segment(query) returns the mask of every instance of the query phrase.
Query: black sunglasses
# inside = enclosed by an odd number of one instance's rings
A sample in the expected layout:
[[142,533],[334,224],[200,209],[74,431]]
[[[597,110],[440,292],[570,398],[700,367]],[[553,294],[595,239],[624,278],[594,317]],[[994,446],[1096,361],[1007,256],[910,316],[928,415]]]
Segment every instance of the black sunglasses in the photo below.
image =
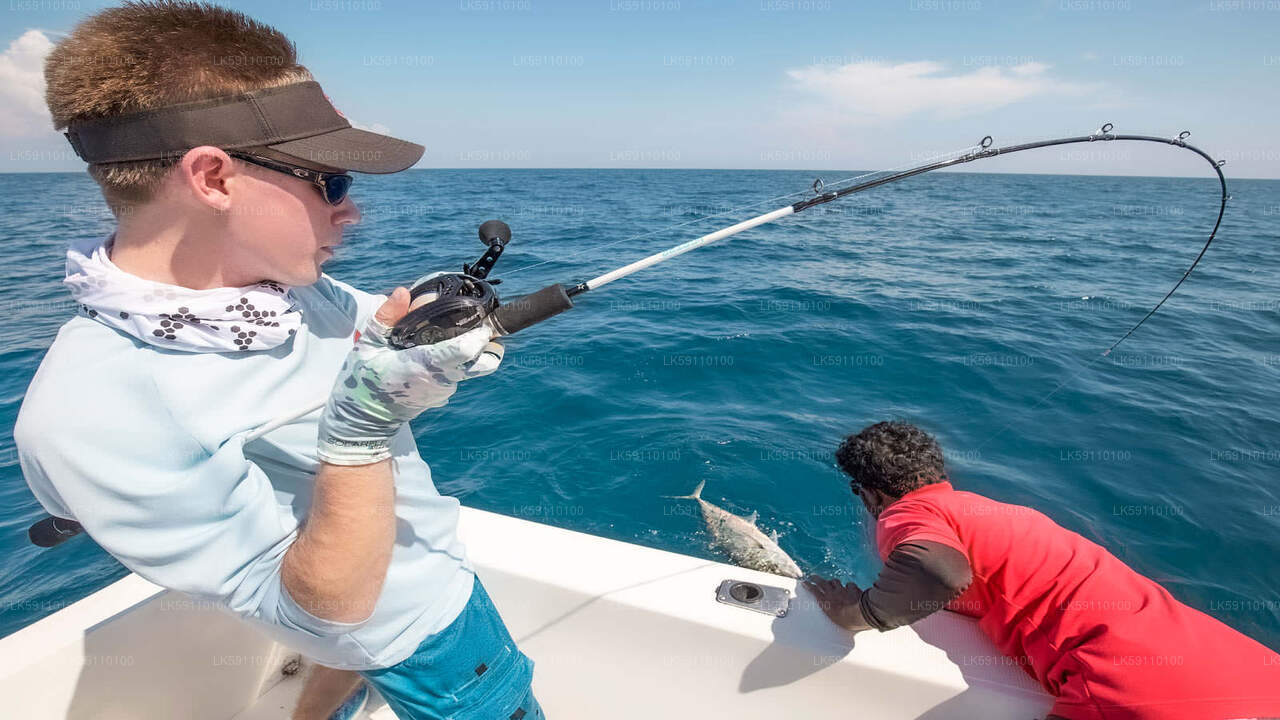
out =
[[284,163],[248,153],[228,151],[228,155],[258,166],[284,173],[306,180],[317,186],[326,202],[334,206],[340,205],[346,197],[354,180],[352,175],[344,173],[327,173]]

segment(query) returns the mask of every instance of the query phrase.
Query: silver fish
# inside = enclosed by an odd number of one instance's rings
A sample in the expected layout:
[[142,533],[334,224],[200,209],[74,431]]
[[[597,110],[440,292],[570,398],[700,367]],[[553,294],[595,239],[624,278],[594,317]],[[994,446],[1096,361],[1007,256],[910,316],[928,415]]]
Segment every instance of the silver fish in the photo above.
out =
[[683,496],[667,496],[673,499],[692,499],[699,503],[703,519],[716,544],[728,553],[733,560],[742,567],[799,579],[803,574],[797,564],[776,542],[776,535],[772,538],[762,532],[756,525],[757,514],[753,513],[750,518],[743,518],[727,511],[701,498],[701,494],[705,485],[705,481],[699,483],[692,494]]

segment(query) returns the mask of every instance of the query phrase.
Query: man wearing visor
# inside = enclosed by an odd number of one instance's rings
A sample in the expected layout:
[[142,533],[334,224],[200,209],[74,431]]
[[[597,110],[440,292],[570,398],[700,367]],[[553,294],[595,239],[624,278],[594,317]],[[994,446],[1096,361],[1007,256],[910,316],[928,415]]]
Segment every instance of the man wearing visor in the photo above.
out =
[[[75,238],[68,249],[65,283],[80,311],[62,327],[29,386],[14,430],[24,476],[46,511],[75,521],[126,567],[152,582],[221,605],[318,663],[294,719],[327,718],[364,676],[401,718],[542,718],[531,690],[532,662],[518,650],[476,576],[456,533],[458,501],[439,495],[407,423],[424,411],[445,405],[460,382],[495,371],[503,353],[484,327],[434,345],[395,350],[386,333],[409,310],[409,291],[399,286],[388,296],[359,291],[320,270],[360,213],[348,195],[354,173],[394,173],[413,166],[424,152],[420,145],[352,128],[297,59],[293,44],[276,30],[225,8],[186,2],[133,2],[91,15],[60,43],[46,61],[47,100],[52,116],[103,191],[118,224],[111,236]],[[265,423],[323,400],[326,406],[250,439]]]

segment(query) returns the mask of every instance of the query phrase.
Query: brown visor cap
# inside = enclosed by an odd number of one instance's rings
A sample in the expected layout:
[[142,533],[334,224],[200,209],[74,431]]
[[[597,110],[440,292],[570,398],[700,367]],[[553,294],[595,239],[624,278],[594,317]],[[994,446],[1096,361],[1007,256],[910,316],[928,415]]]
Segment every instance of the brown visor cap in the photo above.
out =
[[229,150],[266,147],[308,163],[357,172],[378,174],[393,173],[409,168],[422,157],[424,146],[355,128],[330,103],[318,83],[310,81],[171,106],[150,111],[71,124],[65,134],[78,156],[90,164],[124,162],[179,157],[192,148],[207,145]]

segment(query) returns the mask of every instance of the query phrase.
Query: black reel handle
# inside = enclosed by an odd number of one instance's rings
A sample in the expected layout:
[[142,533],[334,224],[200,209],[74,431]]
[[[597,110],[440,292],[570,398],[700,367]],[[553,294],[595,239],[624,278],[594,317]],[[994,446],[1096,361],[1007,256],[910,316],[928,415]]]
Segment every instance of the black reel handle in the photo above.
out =
[[[480,279],[485,279],[511,239],[511,229],[506,223],[496,219],[487,221],[480,225],[478,230],[480,241],[488,247],[485,254],[473,264],[463,266],[464,274]],[[500,282],[495,280],[494,284]]]

